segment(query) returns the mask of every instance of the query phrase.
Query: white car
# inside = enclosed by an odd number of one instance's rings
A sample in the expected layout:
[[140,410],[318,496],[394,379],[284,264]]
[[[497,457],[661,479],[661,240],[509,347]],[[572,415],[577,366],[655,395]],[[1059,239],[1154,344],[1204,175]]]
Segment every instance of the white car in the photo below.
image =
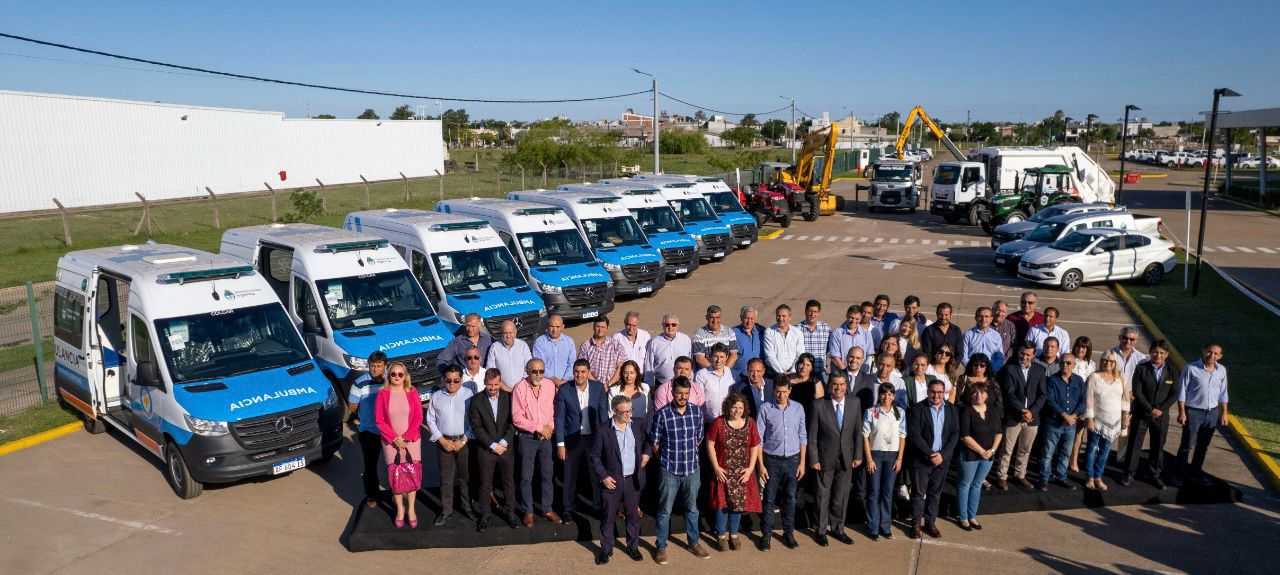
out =
[[1066,291],[1074,291],[1085,283],[1128,280],[1138,278],[1150,285],[1158,284],[1174,268],[1176,260],[1173,243],[1155,236],[1115,229],[1098,228],[1074,232],[1047,246],[1032,249],[1022,256],[1018,269],[1018,276],[1040,284],[1057,286]]
[[[1249,169],[1256,169],[1260,166],[1261,162],[1260,158],[1256,156],[1250,156],[1250,157],[1238,160],[1235,165],[1240,168]],[[1280,168],[1280,160],[1273,156],[1267,156],[1267,169],[1275,169]]]

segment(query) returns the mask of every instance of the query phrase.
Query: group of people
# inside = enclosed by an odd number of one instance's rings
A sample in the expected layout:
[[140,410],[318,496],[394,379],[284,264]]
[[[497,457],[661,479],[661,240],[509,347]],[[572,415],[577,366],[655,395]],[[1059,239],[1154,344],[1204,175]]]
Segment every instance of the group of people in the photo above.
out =
[[[493,515],[496,479],[506,500],[504,518],[511,528],[532,527],[538,517],[557,524],[593,513],[602,518],[599,563],[608,563],[614,551],[616,517],[625,521],[625,554],[637,561],[642,493],[657,495],[655,561],[666,564],[671,513],[683,511],[689,551],[702,559],[711,556],[701,542],[700,510],[713,512],[711,539],[720,551],[738,550],[743,514],[759,514],[761,550],[772,548],[775,511],[781,518],[781,544],[794,549],[798,491],[811,490],[814,541],[852,543],[846,528],[850,497],[861,498],[868,538],[891,538],[894,499],[910,497],[911,537],[942,537],[937,523],[941,494],[950,472],[956,472],[956,523],[964,530],[983,529],[977,514],[984,489],[1076,490],[1067,470],[1077,471],[1082,447],[1087,488],[1106,492],[1104,471],[1112,446],[1127,437],[1120,483],[1128,485],[1141,470],[1156,487],[1164,487],[1163,449],[1170,419],[1176,418],[1183,430],[1177,477],[1202,482],[1205,453],[1215,430],[1227,420],[1227,378],[1220,345],[1212,344],[1180,372],[1169,361],[1169,344],[1157,339],[1143,354],[1134,328],[1121,329],[1118,343],[1095,360],[1089,337],[1070,338],[1053,306],[1039,312],[1035,292],[1025,292],[1013,314],[1002,301],[977,309],[971,329],[953,324],[951,304],[939,303],[932,321],[920,312],[920,299],[908,295],[898,315],[885,295],[846,309],[845,322],[834,328],[822,319],[821,302],[808,300],[796,325],[789,305],[776,306],[774,326],[760,326],[756,308],[742,307],[736,327],[725,326],[719,306],[708,306],[704,325],[686,336],[676,314],[663,315],[656,336],[640,328],[640,314],[630,311],[616,333],[605,316],[593,319],[591,336],[578,345],[564,331],[564,320],[553,314],[532,347],[516,337],[517,325],[504,321],[497,341],[484,332],[480,316],[471,315],[439,358],[441,379],[422,416],[407,368],[377,352],[368,359],[370,371],[353,385],[348,403],[357,416],[367,502],[373,508],[379,499],[378,457],[388,466],[421,460],[421,434],[438,449],[441,510],[434,524],[447,525],[457,508],[485,531]],[[396,527],[417,525],[413,491],[393,494]],[[1035,448],[1039,448],[1039,476],[1028,473]],[[1149,437],[1145,468],[1140,470],[1144,437]],[[469,487],[477,484],[474,511]]]

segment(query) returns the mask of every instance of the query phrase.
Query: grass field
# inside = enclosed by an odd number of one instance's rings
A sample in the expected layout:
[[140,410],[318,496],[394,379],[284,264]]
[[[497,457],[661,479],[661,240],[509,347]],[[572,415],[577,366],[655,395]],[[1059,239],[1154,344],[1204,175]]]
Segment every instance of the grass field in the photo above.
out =
[[[63,245],[61,224],[57,215],[18,217],[0,220],[0,259],[6,263],[0,270],[0,288],[18,285],[25,281],[45,281],[53,278],[57,259],[69,250],[142,242],[148,239],[145,229],[137,237],[132,233],[141,218],[142,208],[132,207],[75,211],[70,219],[73,248]],[[214,228],[212,208],[208,199],[152,204],[153,232],[149,239],[216,252],[223,229],[271,222],[271,199],[267,194],[241,195],[222,198],[218,202],[222,229]],[[495,150],[480,151],[480,172],[457,171],[443,177],[443,197],[497,196],[523,188],[520,173],[499,173],[496,168],[503,152]],[[392,207],[431,209],[441,196],[441,177],[374,183],[369,186],[370,205],[375,208]],[[365,208],[363,184],[328,186],[322,194],[326,202],[326,212],[309,222],[338,227],[346,213]],[[712,154],[700,155],[663,155],[663,172],[708,174],[720,172],[709,164]],[[563,179],[550,172],[544,186],[600,179],[599,167],[588,166],[585,176],[575,171]],[[277,193],[277,213],[282,217],[291,210],[288,191]],[[523,186],[529,188],[543,187],[542,173],[525,172]],[[475,159],[474,150],[454,150],[450,156],[460,164]],[[650,155],[641,160],[641,170],[652,170],[652,159]],[[611,166],[604,166],[605,176],[613,176]]]
[[72,413],[63,409],[54,401],[46,405],[26,410],[19,414],[9,417],[0,417],[0,444],[6,443],[68,423],[75,421],[77,417]]
[[1217,342],[1224,347],[1223,363],[1228,367],[1231,412],[1238,417],[1273,457],[1280,456],[1280,391],[1273,378],[1280,363],[1275,346],[1264,343],[1272,340],[1270,336],[1280,332],[1280,319],[1254,303],[1231,286],[1209,267],[1203,267],[1199,298],[1194,298],[1182,288],[1182,269],[1181,265],[1159,286],[1132,285],[1126,287],[1138,303],[1190,362],[1199,357],[1201,347],[1210,342]]

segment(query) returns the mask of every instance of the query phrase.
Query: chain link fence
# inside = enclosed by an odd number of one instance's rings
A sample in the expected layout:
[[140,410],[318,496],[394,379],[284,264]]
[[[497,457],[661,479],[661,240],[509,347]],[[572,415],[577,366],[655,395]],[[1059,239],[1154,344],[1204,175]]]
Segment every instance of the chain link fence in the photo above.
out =
[[7,417],[52,399],[53,347],[52,341],[53,281],[34,284],[28,282],[24,285],[0,289],[0,416]]

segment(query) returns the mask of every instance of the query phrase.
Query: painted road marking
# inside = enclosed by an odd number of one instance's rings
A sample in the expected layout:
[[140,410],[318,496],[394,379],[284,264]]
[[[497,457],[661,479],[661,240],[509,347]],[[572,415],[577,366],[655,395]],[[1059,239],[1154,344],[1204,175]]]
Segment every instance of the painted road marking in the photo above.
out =
[[891,244],[896,244],[900,242],[899,238],[891,238],[889,242]]
[[781,238],[784,240],[790,240],[794,239],[794,236],[786,235]]
[[[1039,299],[1047,300],[1092,303],[1121,303],[1117,300],[1109,299],[1068,298],[1047,296],[1042,294],[1038,294]],[[933,293],[944,295],[976,296],[979,297],[1007,297],[1008,294],[999,294],[968,292],[944,291],[938,291]],[[1015,291],[1025,289],[1021,287],[1015,287],[1010,291]]]
[[977,240],[970,240],[970,246],[975,247],[980,247],[981,243]]
[[1236,251],[1231,248],[1224,246],[1220,246],[1216,248],[1217,250],[1226,253],[1233,253]]
[[812,241],[819,241],[825,236],[820,235],[816,235],[811,238]]
[[[776,229],[776,230],[766,233],[760,235],[760,239],[765,240],[771,240],[776,238],[783,234],[786,231],[783,229]],[[789,236],[785,239],[790,239]]]
[[1257,249],[1262,252],[1266,254],[1275,254],[1276,252],[1271,249],[1263,247],[1258,247]]
[[785,265],[789,262],[789,258],[781,258],[771,263],[772,263],[776,265]]
[[1210,253],[1214,251],[1215,250],[1211,247],[1207,247],[1207,246],[1203,248],[1202,247],[1202,251],[1206,253]]
[[914,244],[916,240],[915,238],[908,238],[906,241],[907,244]]
[[932,240],[930,239],[922,239],[921,242],[922,245],[928,245],[930,244]]
[[868,238],[866,237],[860,237],[858,241],[861,243],[864,243],[868,241]]
[[801,236],[797,238],[797,241],[803,241],[808,239],[810,237],[806,235],[805,236]]
[[1256,253],[1255,251],[1249,248],[1240,246],[1237,246],[1236,249],[1244,253],[1250,253],[1248,254]]
[[839,240],[839,236],[829,236],[827,239],[828,242],[835,242]]
[[848,243],[853,241],[853,237],[851,236],[845,236],[842,241],[845,243]]
[[882,243],[884,242],[884,238],[877,237],[876,239],[875,237],[874,243]]
[[895,268],[897,264],[897,262],[884,262],[882,268],[886,270],[891,270]]
[[181,535],[178,531],[161,527],[145,522],[122,519],[101,514],[47,504],[38,501],[12,498],[5,498],[8,502],[20,505],[63,512],[83,518],[97,520],[132,529],[167,535]]
[[947,245],[947,240],[939,239],[937,241],[936,239],[936,244],[940,246],[944,246]]

